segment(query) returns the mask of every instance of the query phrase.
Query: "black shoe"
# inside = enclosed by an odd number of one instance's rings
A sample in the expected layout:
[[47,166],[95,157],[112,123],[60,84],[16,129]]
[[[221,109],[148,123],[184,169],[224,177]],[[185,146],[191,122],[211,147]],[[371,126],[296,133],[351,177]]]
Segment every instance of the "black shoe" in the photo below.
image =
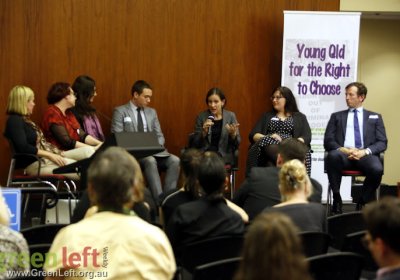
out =
[[333,195],[333,199],[332,208],[331,210],[332,214],[342,214],[343,212],[342,205],[342,201],[341,197],[339,193],[335,193]]
[[358,203],[356,205],[355,211],[360,211],[364,208],[365,204],[363,200],[361,198]]

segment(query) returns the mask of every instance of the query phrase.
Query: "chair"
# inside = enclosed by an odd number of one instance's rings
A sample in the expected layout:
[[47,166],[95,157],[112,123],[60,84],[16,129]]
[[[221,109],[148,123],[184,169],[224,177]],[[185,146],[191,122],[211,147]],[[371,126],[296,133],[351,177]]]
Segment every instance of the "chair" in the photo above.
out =
[[243,243],[243,236],[239,235],[240,236],[223,236],[210,238],[183,246],[177,250],[177,256],[176,256],[178,264],[190,272],[193,272],[196,267],[205,264],[220,260],[237,257],[240,255]]
[[365,223],[361,212],[351,212],[345,213],[339,215],[331,216],[327,218],[327,223],[328,233],[331,237],[331,246],[336,249],[341,250],[343,246],[345,238],[347,234],[354,233],[366,229]]
[[363,266],[363,257],[357,254],[346,252],[339,252],[335,253],[317,256],[312,257],[307,259],[309,263],[309,269],[310,273],[314,280],[359,280]]
[[344,241],[341,251],[347,252],[351,252],[356,253],[363,256],[364,258],[364,270],[369,271],[376,271],[378,268],[378,266],[374,260],[370,252],[364,245],[362,241],[362,240],[366,233],[365,229],[364,231],[360,231],[346,235]]
[[[40,175],[41,161],[39,156],[33,154],[19,153],[16,152],[12,141],[7,138],[11,152],[12,156],[10,164],[9,171],[7,179],[7,186],[9,187],[18,186],[22,188],[30,187],[34,185],[37,186],[46,186],[58,191],[64,186],[68,194],[69,202],[71,197],[75,199],[76,189],[76,185],[74,181],[69,179],[63,175],[55,174]],[[27,166],[24,164],[24,160],[31,158],[32,162],[37,161],[39,162],[38,172],[34,175],[29,175],[25,174],[24,170]],[[23,213],[25,216],[29,200],[29,194],[27,194],[25,199],[25,203]],[[44,206],[46,198],[44,194],[43,197],[41,213],[44,213]],[[56,209],[56,219],[58,223],[58,218],[57,207]],[[72,215],[72,207],[70,203],[70,215]]]
[[330,238],[329,234],[322,232],[313,232],[309,231],[307,232],[300,232],[299,235],[302,241],[303,250],[306,257],[312,257],[318,255],[326,254],[327,253],[330,242]]
[[226,259],[206,264],[196,267],[193,276],[193,280],[207,280],[211,279],[216,280],[232,280],[235,274],[235,273],[239,266],[241,259],[241,257]]
[[[342,170],[342,176],[351,176],[351,194],[353,198],[353,201],[358,202],[359,194],[360,196],[360,191],[356,191],[359,190],[363,186],[363,182],[356,179],[359,177],[365,177],[365,175],[358,169],[345,169],[347,170]],[[332,191],[330,185],[328,185],[327,195],[326,210],[327,216],[330,215],[331,208],[333,199],[332,196]],[[326,160],[328,153],[326,150],[324,153],[324,173],[327,173],[326,162]],[[384,152],[382,152],[379,157],[383,167],[384,167]],[[376,191],[376,196],[378,200],[379,198],[379,187]]]
[[21,233],[27,241],[28,245],[31,245],[47,243],[51,244],[59,230],[66,226],[65,224],[44,224],[46,225],[41,225],[27,228],[23,229],[20,231]]

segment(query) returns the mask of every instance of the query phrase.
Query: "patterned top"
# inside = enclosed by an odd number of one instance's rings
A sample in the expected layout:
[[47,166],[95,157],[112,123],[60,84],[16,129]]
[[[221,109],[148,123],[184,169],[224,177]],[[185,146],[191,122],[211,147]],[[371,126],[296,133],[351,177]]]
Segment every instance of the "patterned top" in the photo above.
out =
[[12,278],[11,271],[20,272],[28,272],[30,267],[29,258],[29,251],[27,243],[22,234],[13,230],[6,226],[0,224],[0,251],[2,256],[0,259],[0,279],[5,279]]

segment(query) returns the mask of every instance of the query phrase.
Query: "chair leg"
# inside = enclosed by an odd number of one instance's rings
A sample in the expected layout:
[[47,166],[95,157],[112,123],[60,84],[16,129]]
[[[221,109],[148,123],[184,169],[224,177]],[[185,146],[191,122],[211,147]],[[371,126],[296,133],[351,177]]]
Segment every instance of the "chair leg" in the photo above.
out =
[[326,207],[326,215],[327,217],[331,214],[331,210],[332,198],[333,200],[332,195],[332,191],[330,185],[328,184],[327,196]]

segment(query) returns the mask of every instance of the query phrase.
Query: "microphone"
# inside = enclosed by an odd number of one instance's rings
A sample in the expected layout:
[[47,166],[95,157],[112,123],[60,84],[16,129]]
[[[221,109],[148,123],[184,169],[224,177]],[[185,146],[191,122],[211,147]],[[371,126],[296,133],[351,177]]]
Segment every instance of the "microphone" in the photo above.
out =
[[[212,121],[213,123],[215,119],[216,118],[212,115],[209,115],[207,118],[207,119]],[[211,135],[211,126],[210,126],[208,131],[208,135]]]

